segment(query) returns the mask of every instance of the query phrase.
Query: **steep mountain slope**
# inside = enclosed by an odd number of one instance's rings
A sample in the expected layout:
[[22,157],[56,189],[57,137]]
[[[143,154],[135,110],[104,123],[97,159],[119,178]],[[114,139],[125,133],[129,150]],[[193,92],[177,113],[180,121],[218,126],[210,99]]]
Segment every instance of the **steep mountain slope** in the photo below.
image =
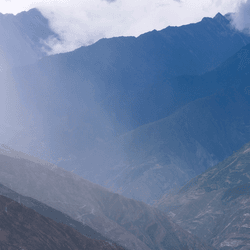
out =
[[246,143],[242,148],[226,159],[188,182],[177,194],[163,197],[155,206],[168,212],[174,221],[189,231],[202,238],[218,249],[249,249],[250,241],[249,231],[250,229],[250,212],[250,159],[250,143]]
[[188,102],[214,93],[218,90],[231,86],[237,86],[241,85],[247,95],[249,94],[250,55],[250,43],[239,50],[239,51],[229,58],[219,66],[215,69],[202,75],[198,76],[193,76],[187,75],[181,76],[171,79],[172,86],[175,86],[175,92],[179,94],[179,96],[176,95],[177,101],[178,102],[184,99],[184,102]]
[[[49,27],[48,20],[36,9],[32,9],[26,12],[22,12],[14,16],[13,14],[6,14],[4,15],[0,13],[0,46],[1,48],[0,53],[1,57],[0,60],[4,60],[5,62],[9,64],[9,67],[20,66],[33,63],[42,57],[46,55],[45,51],[42,48],[47,46],[41,42],[49,37],[52,36],[59,38]],[[6,67],[6,64],[1,66]]]
[[238,88],[229,88],[219,92],[211,96],[199,99],[181,108],[173,114],[159,121],[145,125],[120,137],[120,141],[127,156],[123,163],[119,165],[113,166],[113,169],[107,169],[107,173],[102,173],[102,177],[106,177],[107,181],[100,184],[127,197],[143,201],[149,204],[153,204],[153,201],[160,199],[164,194],[179,188],[192,178],[206,170],[208,168],[223,160],[250,140],[250,97],[244,92],[244,88]]
[[65,249],[94,250],[100,249],[105,250],[125,250],[123,248],[101,240],[94,240],[84,236],[74,229],[61,223],[57,223],[51,219],[40,215],[33,210],[26,207],[4,196],[0,195],[0,218],[1,222],[0,235],[0,242],[1,250],[24,249],[24,250],[32,249],[37,250],[42,249],[61,250]]
[[[14,157],[7,156],[6,153],[1,155],[0,160],[0,183],[23,195],[29,196],[42,202],[72,217],[72,218],[85,224],[128,249],[134,250],[165,249],[212,249],[201,242],[172,222],[166,217],[164,213],[143,203],[128,199],[117,194],[113,193],[74,174],[54,166],[47,164],[40,164],[35,162],[20,158],[20,156]],[[14,151],[8,153],[14,153]]]
[[[165,193],[172,191],[183,185],[189,180],[229,156],[250,140],[250,122],[249,118],[250,106],[249,78],[250,70],[250,45],[247,45],[217,68],[200,76],[183,76],[172,79],[173,86],[175,86],[176,100],[192,101],[199,97],[203,98],[194,101],[179,109],[173,114],[159,121],[142,126],[128,133],[121,137],[121,143],[126,154],[127,161],[124,160],[123,164],[118,164],[106,174],[107,181],[100,184],[122,194],[127,197],[136,199],[151,204]],[[208,94],[213,94],[204,98]]]

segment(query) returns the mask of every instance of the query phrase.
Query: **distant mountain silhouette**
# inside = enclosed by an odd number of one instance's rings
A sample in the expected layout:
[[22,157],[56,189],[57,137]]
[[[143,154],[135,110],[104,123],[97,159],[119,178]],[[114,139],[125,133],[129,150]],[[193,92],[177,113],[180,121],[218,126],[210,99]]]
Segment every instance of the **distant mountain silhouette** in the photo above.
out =
[[[27,83],[38,95],[41,86],[50,84],[61,90],[65,95],[69,95],[66,100],[74,104],[77,98],[85,99],[84,104],[89,108],[93,107],[89,99],[92,98],[104,108],[112,121],[117,123],[116,129],[123,125],[122,131],[164,118],[175,110],[168,105],[173,101],[172,92],[173,85],[168,82],[173,77],[185,74],[191,75],[204,73],[215,68],[245,45],[250,43],[250,37],[231,28],[229,20],[219,13],[213,18],[205,18],[200,22],[179,27],[168,27],[160,31],[154,31],[143,34],[137,38],[133,37],[118,37],[107,39],[102,39],[92,45],[79,48],[72,52],[46,57],[33,67],[23,68],[16,72],[16,80]],[[40,106],[41,98],[37,98],[36,105]],[[73,94],[72,83],[77,93]],[[165,97],[159,100],[159,95]],[[87,84],[90,80],[91,86]]]
[[[113,193],[102,187],[92,183],[70,172],[68,172],[54,165],[38,163],[39,159],[35,162],[20,157],[16,151],[10,149],[10,152],[0,155],[0,183],[22,195],[28,196],[56,209],[77,221],[87,225],[108,238],[130,250],[157,250],[155,249],[198,250],[213,249],[175,224],[171,222],[165,214],[159,210],[138,201],[128,199],[118,194]],[[16,225],[11,224],[12,220],[5,224],[9,227]],[[25,223],[30,223],[28,216]],[[14,212],[12,216],[17,216]],[[8,157],[7,154],[13,155]],[[75,233],[72,237],[76,236]]]
[[250,216],[249,212],[250,206],[249,200],[250,188],[250,170],[249,166],[250,160],[250,143],[247,143],[239,150],[223,161],[208,169],[204,172],[191,180],[176,194],[165,197],[158,201],[156,207],[168,212],[169,216],[185,229],[200,237],[210,243],[217,249],[248,249],[250,242],[249,230],[250,226]]
[[47,46],[40,41],[45,40],[49,37],[52,36],[59,38],[59,36],[52,31],[49,26],[48,20],[36,9],[30,9],[32,10],[22,12],[16,15],[10,14],[6,14],[4,15],[0,13],[0,48],[1,46],[0,55],[0,60],[4,60],[5,62],[9,64],[9,67],[20,66],[33,63],[37,61],[46,55],[45,51],[42,48]]

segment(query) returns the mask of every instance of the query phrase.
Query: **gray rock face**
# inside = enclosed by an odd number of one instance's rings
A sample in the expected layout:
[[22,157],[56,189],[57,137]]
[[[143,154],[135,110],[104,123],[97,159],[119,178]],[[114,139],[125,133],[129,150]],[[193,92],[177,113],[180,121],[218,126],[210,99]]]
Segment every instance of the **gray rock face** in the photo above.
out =
[[112,193],[106,189],[90,182],[74,174],[52,165],[30,161],[21,157],[11,157],[6,155],[16,153],[10,149],[2,153],[0,157],[0,182],[4,185],[21,194],[38,200],[70,216],[77,221],[86,224],[104,236],[131,250],[182,249],[212,249],[191,235],[169,220],[164,213],[141,202],[126,198],[118,194]]
[[241,149],[225,160],[189,181],[177,194],[167,196],[158,201],[156,207],[164,211],[168,212],[168,214],[174,221],[185,229],[203,239],[218,249],[249,249],[250,241],[250,192],[250,170],[249,166],[250,158],[250,143],[246,143]]

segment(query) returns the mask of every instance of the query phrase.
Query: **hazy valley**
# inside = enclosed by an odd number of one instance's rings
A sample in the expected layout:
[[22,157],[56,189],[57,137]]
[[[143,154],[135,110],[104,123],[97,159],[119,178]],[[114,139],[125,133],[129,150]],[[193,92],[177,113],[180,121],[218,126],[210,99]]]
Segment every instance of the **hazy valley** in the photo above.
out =
[[[154,30],[136,37],[124,37],[104,38],[91,45],[81,47],[71,52],[47,56],[46,39],[53,37],[60,40],[60,36],[51,29],[48,21],[36,8],[16,15],[0,15],[0,22],[0,78],[2,91],[1,102],[2,123],[0,157],[0,220],[2,224],[0,234],[0,249],[40,249],[47,244],[45,249],[78,249],[181,250],[250,249],[249,234],[249,202],[250,80],[250,36],[233,28],[230,13],[224,16],[219,13],[213,18],[203,18],[200,22],[176,27],[168,27],[159,31]],[[50,227],[54,232],[47,233]]]

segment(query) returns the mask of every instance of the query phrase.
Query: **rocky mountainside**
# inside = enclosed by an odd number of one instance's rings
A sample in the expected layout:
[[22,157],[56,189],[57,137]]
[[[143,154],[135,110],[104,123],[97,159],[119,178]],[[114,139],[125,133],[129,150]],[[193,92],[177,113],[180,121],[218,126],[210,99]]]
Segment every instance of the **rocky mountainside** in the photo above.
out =
[[[30,9],[32,10],[22,12],[16,15],[10,14],[6,14],[4,15],[0,13],[0,55],[0,61],[2,65],[7,63],[9,67],[20,66],[30,64],[35,62],[42,57],[44,57],[46,54],[42,47],[49,49],[42,41],[52,36],[59,38],[57,34],[56,34],[50,29],[48,21],[37,9]],[[0,66],[4,68],[8,66],[4,65]]]
[[8,250],[21,249],[26,250],[30,249],[39,250],[41,249],[66,250],[74,249],[81,250],[124,250],[124,248],[118,246],[102,240],[94,240],[84,236],[76,230],[70,227],[61,223],[58,223],[51,219],[43,216],[31,209],[15,201],[4,196],[0,195],[0,218],[1,222],[0,235],[0,242],[1,250]]
[[75,174],[64,170],[54,165],[36,162],[25,159],[19,156],[13,157],[14,151],[10,149],[0,156],[0,183],[22,195],[28,196],[46,204],[72,217],[73,219],[89,226],[106,237],[121,245],[128,249],[135,250],[178,249],[182,250],[187,249],[213,249],[202,242],[170,221],[164,212],[140,202],[126,198],[116,193],[112,193],[106,189],[90,182]]
[[164,197],[157,202],[156,207],[162,210],[167,211],[169,215],[174,221],[185,229],[200,237],[210,243],[217,249],[234,249],[238,250],[249,249],[250,243],[250,194],[250,143],[247,143],[239,150],[223,161],[208,169],[203,173],[189,181],[178,193]]

